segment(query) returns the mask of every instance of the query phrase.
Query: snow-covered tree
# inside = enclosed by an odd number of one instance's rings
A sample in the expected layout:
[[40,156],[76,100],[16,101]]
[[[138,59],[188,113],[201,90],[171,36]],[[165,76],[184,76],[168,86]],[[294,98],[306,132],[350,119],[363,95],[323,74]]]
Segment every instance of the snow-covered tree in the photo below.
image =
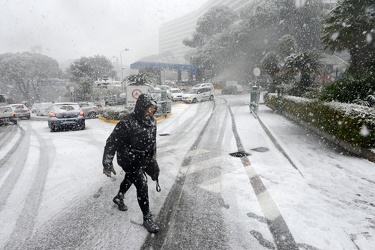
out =
[[272,0],[279,11],[278,22],[278,27],[280,36],[287,34],[292,34],[296,41],[301,52],[308,50],[318,49],[322,48],[321,39],[322,26],[321,22],[323,19],[323,5],[321,0],[298,1],[294,0]]
[[116,75],[116,71],[113,70],[113,66],[109,59],[104,56],[97,55],[93,57],[82,57],[74,61],[67,70],[69,77],[72,82],[79,82],[81,77],[87,77],[94,81],[100,79],[112,77],[113,79]]
[[350,53],[351,61],[349,72],[356,74],[363,72],[375,70],[375,0],[340,0],[337,5],[336,8],[331,11],[328,18],[324,22],[324,33],[322,40],[326,47],[333,51],[341,52],[346,50]]
[[[0,55],[0,74],[1,82],[9,86],[9,85],[15,87],[22,95],[23,99],[30,103],[33,99],[40,100],[40,89],[38,86],[41,80],[45,80],[49,78],[57,78],[62,76],[62,72],[59,68],[59,64],[56,60],[44,55],[36,53],[25,52],[21,53],[8,53]],[[20,98],[11,97],[18,100]]]
[[227,29],[237,20],[238,16],[233,10],[226,6],[219,5],[211,8],[198,20],[196,30],[192,35],[192,39],[186,38],[184,39],[183,43],[187,46],[194,48],[199,47],[197,46],[202,46],[207,42],[214,36],[221,33]]
[[183,42],[188,47],[196,48],[189,53],[189,58],[191,63],[197,65],[198,69],[198,78],[202,78],[204,70],[212,70],[213,73],[221,71],[228,64],[229,60],[228,55],[231,55],[230,50],[233,38],[230,34],[230,28],[238,18],[236,13],[228,7],[219,5],[212,8],[200,18],[197,24],[196,30],[191,39],[185,38]]
[[307,51],[297,54],[293,54],[286,58],[286,62],[283,70],[288,74],[295,75],[300,75],[300,79],[297,83],[297,88],[296,94],[303,94],[304,90],[312,85],[316,76],[322,71],[321,55],[316,51]]
[[277,49],[276,49],[281,58],[285,58],[290,55],[297,52],[298,48],[297,42],[293,36],[289,34],[282,36],[279,40],[277,44]]
[[67,70],[70,81],[76,84],[76,95],[79,100],[89,100],[92,93],[92,89],[91,85],[98,79],[108,80],[110,78],[115,78],[117,73],[114,71],[113,66],[109,59],[103,56],[97,55],[93,57],[82,57],[74,61]]

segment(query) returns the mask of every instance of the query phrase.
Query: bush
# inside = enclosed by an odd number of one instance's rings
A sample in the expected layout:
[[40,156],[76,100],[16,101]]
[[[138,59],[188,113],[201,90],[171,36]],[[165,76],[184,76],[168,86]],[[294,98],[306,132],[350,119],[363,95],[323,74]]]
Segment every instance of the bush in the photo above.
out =
[[375,147],[375,110],[372,108],[362,106],[354,104],[345,104],[337,102],[323,102],[316,99],[309,99],[300,97],[288,96],[283,96],[279,101],[276,95],[272,94],[269,94],[264,98],[267,105],[274,109],[281,109],[283,113],[295,117],[319,130],[334,136],[339,141],[344,141],[354,146],[360,146],[366,148],[371,148]]
[[108,108],[104,107],[99,110],[99,116],[104,118],[108,120],[120,120],[124,118],[125,116],[129,114],[129,111],[124,109]]
[[354,77],[350,75],[347,75],[342,79],[336,81],[332,84],[324,88],[320,96],[320,100],[325,101],[335,101],[345,103],[358,103],[358,100],[367,100],[371,96],[375,96],[375,73],[371,73],[364,77]]

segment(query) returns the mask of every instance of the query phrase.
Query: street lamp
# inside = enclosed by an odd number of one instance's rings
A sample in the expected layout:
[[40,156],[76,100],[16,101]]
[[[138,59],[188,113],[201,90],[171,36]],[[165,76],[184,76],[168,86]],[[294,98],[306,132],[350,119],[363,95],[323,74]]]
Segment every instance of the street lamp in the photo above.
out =
[[124,67],[123,69],[122,58],[122,52],[130,50],[126,48],[120,52],[120,56],[121,66],[121,71],[122,75],[121,82],[123,81],[123,71]]

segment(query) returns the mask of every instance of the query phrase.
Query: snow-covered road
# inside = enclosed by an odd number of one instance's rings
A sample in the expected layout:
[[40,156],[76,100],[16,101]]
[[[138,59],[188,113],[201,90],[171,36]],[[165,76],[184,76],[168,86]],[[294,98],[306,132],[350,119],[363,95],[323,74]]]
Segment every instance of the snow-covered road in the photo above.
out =
[[[115,125],[95,119],[86,121],[87,130],[50,133],[46,121],[21,121],[18,126],[0,127],[0,148],[0,249],[150,249],[245,249],[371,249],[375,244],[375,164],[344,153],[281,116],[273,113],[266,106],[260,105],[259,117],[278,141],[290,158],[293,164],[277,149],[260,124],[248,110],[249,95],[233,96],[217,96],[215,101],[192,104],[174,103],[172,110],[173,116],[158,122],[158,159],[161,170],[160,181],[162,192],[155,192],[155,183],[149,180],[150,205],[162,230],[156,235],[151,235],[141,226],[142,216],[136,200],[135,188],[130,188],[125,201],[129,209],[125,212],[119,212],[112,202],[124,174],[116,164],[117,175],[111,179],[102,174],[101,159],[105,142]],[[234,157],[230,155],[239,151],[248,153],[247,157]],[[21,143],[14,152],[16,143],[19,139]]]

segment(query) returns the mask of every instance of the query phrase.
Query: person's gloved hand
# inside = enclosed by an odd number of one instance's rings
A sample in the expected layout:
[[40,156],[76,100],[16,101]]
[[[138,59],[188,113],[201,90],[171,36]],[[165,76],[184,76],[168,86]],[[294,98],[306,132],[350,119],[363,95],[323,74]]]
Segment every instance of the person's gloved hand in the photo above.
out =
[[116,175],[116,171],[115,170],[112,163],[104,166],[103,167],[103,174],[104,174],[109,177],[111,177],[111,173],[114,173],[112,174]]
[[160,169],[156,160],[150,163],[151,165],[151,169],[150,174],[149,174],[152,180],[154,181],[158,180],[159,175],[160,173]]

